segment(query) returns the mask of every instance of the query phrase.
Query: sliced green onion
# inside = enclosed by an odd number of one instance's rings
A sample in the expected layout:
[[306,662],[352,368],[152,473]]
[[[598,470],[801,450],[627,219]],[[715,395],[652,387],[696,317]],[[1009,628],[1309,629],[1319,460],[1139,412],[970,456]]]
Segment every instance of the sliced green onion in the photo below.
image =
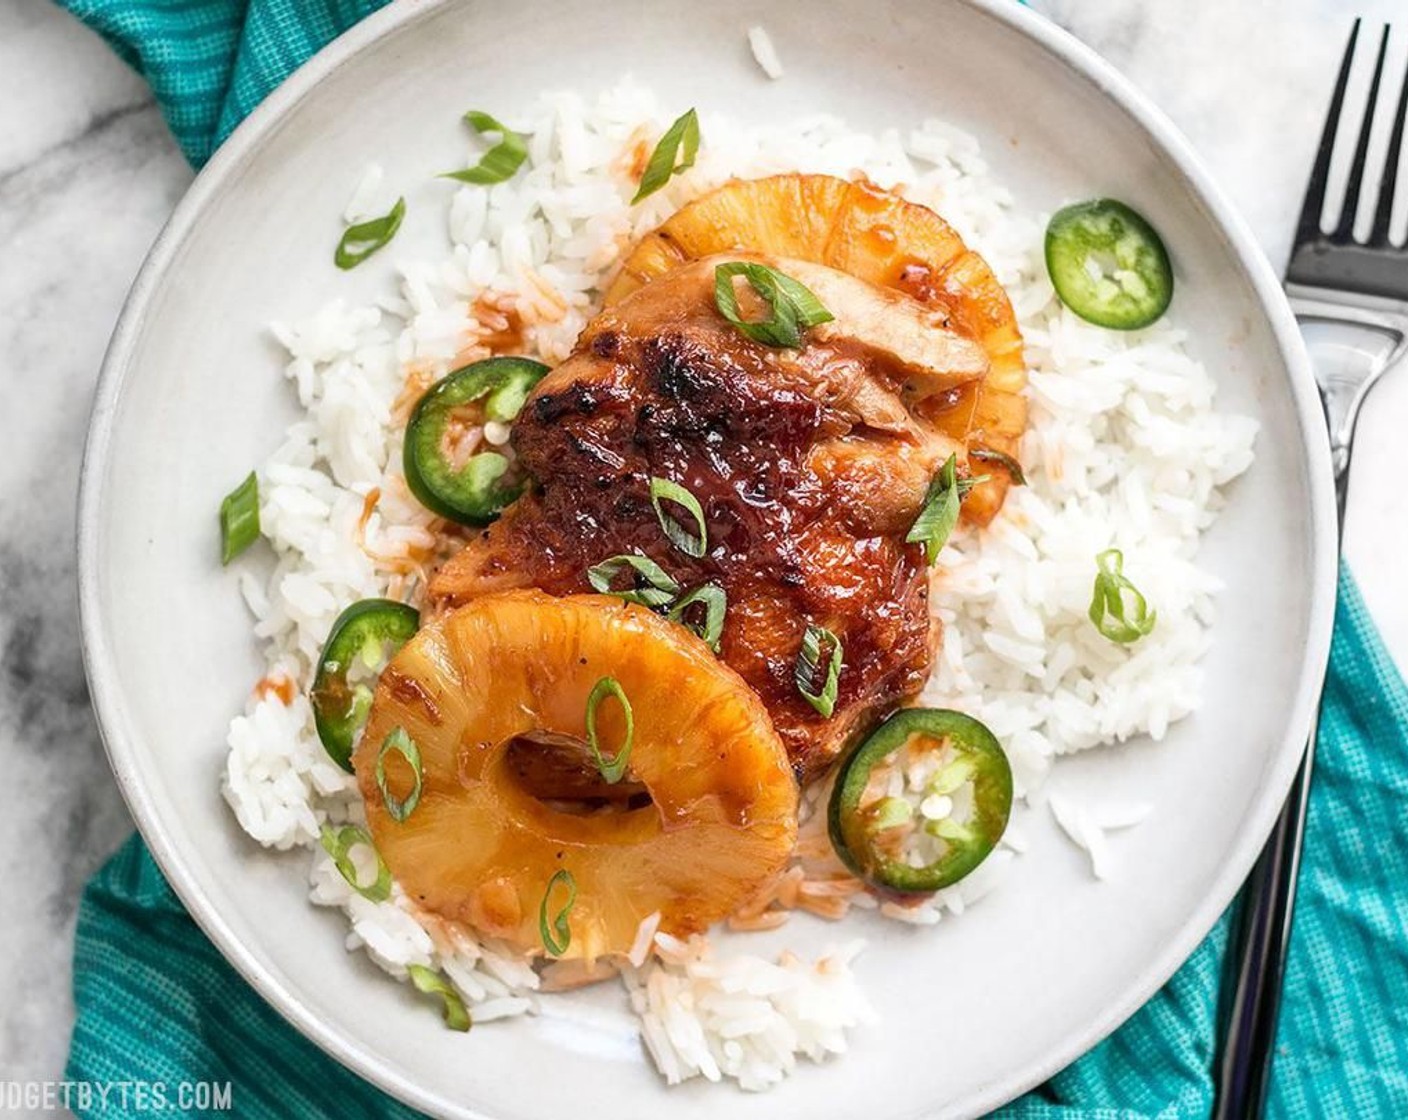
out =
[[1013,457],[995,449],[980,446],[969,450],[969,459],[984,462],[991,462],[1005,469],[1010,476],[1013,484],[1019,486],[1027,485],[1023,469],[1018,461]]
[[928,566],[932,566],[957,523],[962,499],[970,489],[987,480],[988,476],[958,479],[956,475],[956,455],[950,455],[931,482],[926,494],[923,507],[906,537],[907,542],[924,544]]
[[258,482],[255,473],[251,472],[241,484],[223,498],[219,510],[222,565],[226,565],[250,546],[260,535],[260,527],[258,495]]
[[444,1022],[449,1029],[468,1032],[472,1024],[471,1016],[461,996],[441,974],[425,966],[410,963],[407,968],[411,979],[417,989],[423,993],[442,996]]
[[675,121],[663,135],[649,159],[636,194],[631,201],[635,204],[662,188],[671,177],[693,166],[700,146],[700,130],[696,111],[692,108]]
[[[345,825],[336,829],[326,824],[321,828],[320,839],[322,847],[332,858],[337,869],[352,888],[363,897],[372,902],[382,902],[390,898],[392,881],[391,874],[366,829],[353,825]],[[359,845],[365,845],[375,855],[377,866],[377,877],[371,885],[364,885],[359,881],[357,869],[351,858],[351,851]]]
[[[764,265],[752,262],[728,262],[715,267],[715,303],[723,317],[752,340],[774,347],[796,348],[801,345],[801,330],[831,321],[834,317],[811,291],[795,279]],[[769,305],[772,313],[770,319],[755,321],[743,320],[732,278],[740,275],[744,277],[757,295]]]
[[[423,778],[421,758],[418,746],[403,727],[397,726],[386,737],[378,753],[375,769],[375,779],[388,815],[398,823],[404,822],[416,808],[421,798]],[[387,757],[390,753],[400,754],[410,766],[414,777],[413,787],[404,800],[395,798],[388,789],[385,766]]]
[[[560,869],[550,879],[545,890],[540,907],[540,935],[546,951],[552,956],[560,956],[567,951],[571,942],[569,916],[577,897],[577,887],[574,876],[565,869]],[[559,882],[564,883],[568,892],[565,900],[550,924],[548,914],[551,896]]]
[[344,232],[335,252],[334,260],[338,268],[348,270],[360,264],[391,241],[399,229],[405,214],[406,207],[403,197],[398,199],[388,214],[353,225]]
[[[701,504],[685,487],[663,478],[651,477],[649,485],[651,501],[662,529],[673,545],[686,555],[697,558],[704,556],[707,549],[707,529]],[[664,512],[661,502],[665,500],[672,501],[686,508],[694,519],[698,533],[697,537],[691,535],[688,530]]]
[[[727,607],[727,597],[723,588],[713,583],[703,585],[690,591],[671,608],[667,617],[698,635],[715,653],[719,653],[719,645]],[[686,612],[696,604],[704,604],[704,617],[701,623],[692,623],[686,617]]]
[[1114,643],[1130,644],[1154,630],[1158,612],[1149,610],[1146,599],[1123,573],[1123,556],[1120,550],[1111,548],[1096,556],[1098,570],[1094,583],[1089,618],[1101,634]]
[[525,137],[509,129],[487,113],[473,109],[464,115],[464,121],[479,134],[498,133],[501,137],[499,142],[483,154],[478,163],[471,167],[442,174],[441,177],[478,185],[491,185],[505,181],[512,177],[527,158],[528,150]]
[[[838,692],[839,677],[843,667],[843,649],[839,638],[827,628],[809,624],[804,635],[794,669],[794,681],[799,692],[823,718],[830,718],[833,714]],[[823,642],[829,643],[829,654],[825,681],[820,692],[812,692],[813,684],[820,670]]]
[[[604,780],[610,785],[620,781],[626,772],[632,748],[634,727],[632,707],[621,685],[613,678],[608,676],[599,679],[589,695],[586,710],[586,728],[589,745],[594,761]],[[608,759],[602,753],[596,727],[597,709],[607,696],[614,696],[619,701],[624,714],[626,725],[623,742],[612,758]]]
[[[655,608],[668,605],[679,591],[679,584],[653,561],[641,554],[620,554],[592,566],[587,573],[589,584],[598,593],[612,595],[627,601]],[[613,587],[618,577],[629,570],[632,574],[632,587],[627,590],[617,590]]]

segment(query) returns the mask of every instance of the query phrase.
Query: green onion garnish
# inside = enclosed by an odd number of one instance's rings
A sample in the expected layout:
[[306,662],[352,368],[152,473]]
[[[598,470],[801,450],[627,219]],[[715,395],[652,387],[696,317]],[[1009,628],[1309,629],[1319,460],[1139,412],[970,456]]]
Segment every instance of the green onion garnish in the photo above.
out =
[[360,264],[391,241],[401,225],[406,209],[404,198],[399,198],[388,214],[353,225],[344,232],[335,252],[334,260],[338,268],[348,270]]
[[525,137],[509,129],[487,113],[472,109],[464,115],[464,121],[479,134],[498,133],[502,137],[499,142],[483,154],[478,163],[471,167],[442,174],[441,177],[478,185],[491,185],[505,181],[512,177],[527,158],[528,150]]
[[[796,348],[801,345],[801,330],[830,321],[834,318],[811,291],[795,279],[764,265],[751,262],[728,262],[715,267],[715,302],[721,314],[742,333],[757,342],[776,347]],[[767,320],[749,321],[742,317],[732,278],[741,274],[757,295],[769,305],[773,314]]]
[[[697,558],[704,556],[707,549],[707,529],[701,504],[685,487],[663,478],[651,477],[649,485],[650,498],[662,529],[673,545],[686,555]],[[697,537],[691,535],[688,530],[664,512],[661,502],[665,500],[672,501],[686,508],[694,519],[698,533]]]
[[926,494],[923,507],[906,537],[907,542],[924,544],[928,566],[932,566],[958,521],[961,501],[968,491],[980,483],[987,480],[987,476],[960,479],[956,478],[956,455],[950,455],[931,482]]
[[[838,692],[839,677],[843,667],[843,649],[839,638],[827,628],[809,624],[804,635],[794,669],[794,679],[797,689],[819,714],[829,719],[833,713]],[[813,692],[812,687],[820,668],[823,642],[829,643],[830,650],[825,681],[820,692]]]
[[[397,726],[387,735],[378,753],[375,769],[375,779],[388,815],[398,823],[404,822],[416,808],[421,797],[423,777],[420,752],[417,745],[404,728]],[[402,800],[393,796],[387,787],[386,760],[389,753],[399,753],[411,767],[414,783],[409,794]]]
[[[540,935],[546,951],[553,956],[560,956],[567,951],[571,942],[569,919],[577,894],[577,886],[573,875],[565,869],[560,869],[550,879],[544,893],[540,907]],[[555,888],[559,882],[565,883],[568,891],[567,897],[550,925],[548,915],[550,900]]]
[[472,1024],[471,1016],[461,996],[441,974],[425,966],[410,963],[407,967],[411,980],[420,992],[442,996],[443,1002],[443,1017],[447,1028],[459,1031],[468,1031]]
[[[603,778],[609,785],[620,781],[626,772],[632,748],[634,727],[632,707],[621,685],[613,678],[608,676],[599,679],[589,695],[586,710],[586,727],[589,746],[595,763]],[[614,696],[620,703],[625,719],[625,733],[621,745],[612,758],[608,759],[602,753],[596,727],[597,708],[609,696]]]
[[[392,881],[391,873],[374,846],[371,836],[365,829],[355,825],[345,825],[336,829],[326,824],[321,829],[320,840],[322,847],[332,858],[338,870],[349,885],[363,897],[372,902],[384,902],[390,897]],[[359,845],[364,845],[375,855],[377,866],[377,876],[373,883],[365,886],[359,882],[357,869],[351,858],[351,851]]]
[[[668,612],[668,618],[694,632],[717,654],[726,612],[727,601],[724,589],[716,584],[706,584],[691,591],[678,601]],[[697,624],[687,620],[686,613],[694,604],[703,604],[704,616],[702,622]]]
[[634,205],[662,188],[671,177],[693,166],[700,146],[700,129],[696,111],[692,108],[675,121],[663,135],[649,159],[636,194],[631,200]]
[[252,471],[241,484],[223,498],[219,511],[221,534],[221,551],[222,565],[226,565],[250,546],[260,535],[260,526],[257,477]]
[[1113,642],[1121,644],[1129,644],[1150,633],[1155,627],[1158,612],[1149,610],[1146,599],[1122,572],[1123,556],[1120,550],[1111,548],[1096,556],[1098,570],[1094,583],[1089,618],[1101,634]]
[[1013,457],[995,449],[980,446],[969,450],[969,459],[984,462],[991,462],[1000,466],[1008,472],[1014,485],[1025,486],[1026,482],[1024,472],[1019,462]]
[[[680,589],[678,583],[648,557],[640,554],[619,554],[593,566],[587,572],[589,584],[595,591],[654,608],[665,606],[671,602]],[[632,574],[632,586],[626,590],[616,590],[613,586],[618,577],[629,570]]]

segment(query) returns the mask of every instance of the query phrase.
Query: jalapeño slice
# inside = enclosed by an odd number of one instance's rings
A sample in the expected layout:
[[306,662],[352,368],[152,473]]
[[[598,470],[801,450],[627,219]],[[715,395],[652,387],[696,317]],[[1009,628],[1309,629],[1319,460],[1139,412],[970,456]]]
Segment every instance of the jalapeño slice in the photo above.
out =
[[523,483],[507,480],[509,460],[497,451],[480,451],[460,461],[454,452],[455,430],[469,406],[475,406],[473,422],[494,421],[503,424],[517,417],[530,391],[549,369],[539,362],[519,357],[495,357],[468,365],[451,373],[431,387],[419,401],[408,422],[404,438],[403,467],[408,487],[423,505],[437,515],[463,524],[484,525],[494,520],[522,492]]
[[366,720],[372,701],[372,690],[367,683],[355,683],[348,677],[359,658],[369,673],[376,671],[418,631],[420,613],[406,604],[386,599],[365,599],[352,604],[335,621],[324,646],[310,695],[318,735],[330,757],[346,770],[352,772],[351,758],[356,735]]
[[1052,216],[1045,235],[1045,258],[1051,281],[1062,302],[1083,319],[1105,328],[1130,331],[1148,326],[1162,316],[1172,299],[1174,280],[1169,257],[1160,236],[1142,216],[1123,203],[1110,199],[1100,199],[1069,205]]
[[[976,868],[996,846],[1007,826],[1012,800],[1012,775],[1006,755],[989,729],[975,718],[953,710],[912,708],[895,712],[845,759],[838,774],[830,802],[828,822],[831,841],[839,857],[855,874],[876,888],[904,894],[932,892],[957,882]],[[871,783],[881,768],[906,767],[918,752],[939,751],[939,763],[928,783],[927,792],[949,798],[954,810],[941,819],[924,821],[907,799],[885,796],[884,782]],[[922,865],[916,867],[905,847],[922,829],[925,846]]]

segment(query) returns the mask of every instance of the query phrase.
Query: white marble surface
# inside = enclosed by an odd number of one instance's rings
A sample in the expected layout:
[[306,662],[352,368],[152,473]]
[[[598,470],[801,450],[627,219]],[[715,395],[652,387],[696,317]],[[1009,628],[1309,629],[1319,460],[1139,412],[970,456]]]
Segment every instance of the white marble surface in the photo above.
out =
[[[0,878],[7,899],[0,917],[0,1080],[54,1077],[62,1070],[72,1018],[68,965],[80,884],[131,829],[108,772],[88,705],[78,645],[74,581],[74,493],[91,388],[121,301],[149,243],[192,178],[140,82],[90,33],[44,0],[0,0],[0,341],[8,405],[0,416],[0,680],[0,768],[6,776],[6,808],[0,815]],[[1383,19],[1396,12],[1408,34],[1406,0],[1037,0],[1037,5],[1120,66],[1184,129],[1249,222],[1277,268],[1282,264],[1350,12]],[[1408,544],[1408,488],[1401,486],[1402,428],[1408,425],[1407,372],[1385,384],[1367,411],[1358,454],[1346,545],[1367,597],[1399,664],[1408,665],[1408,583],[1400,575]]]

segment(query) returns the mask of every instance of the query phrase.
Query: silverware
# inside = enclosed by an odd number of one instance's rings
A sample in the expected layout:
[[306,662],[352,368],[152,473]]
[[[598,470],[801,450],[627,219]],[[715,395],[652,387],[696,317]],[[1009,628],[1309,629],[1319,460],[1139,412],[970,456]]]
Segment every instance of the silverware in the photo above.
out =
[[[1408,248],[1391,244],[1390,229],[1408,108],[1408,74],[1404,79],[1394,115],[1372,220],[1363,239],[1355,234],[1361,199],[1370,180],[1367,166],[1391,28],[1384,27],[1342,205],[1330,231],[1321,229],[1333,156],[1362,23],[1356,19],[1343,58],[1302,209],[1285,281],[1286,293],[1309,341],[1329,431],[1341,543],[1355,427],[1361,406],[1373,385],[1408,351]],[[1263,852],[1246,883],[1229,962],[1231,990],[1225,997],[1226,1016],[1214,1111],[1215,1120],[1241,1120],[1262,1115],[1269,1086],[1310,786],[1316,730],[1312,725],[1305,755],[1286,803]]]

